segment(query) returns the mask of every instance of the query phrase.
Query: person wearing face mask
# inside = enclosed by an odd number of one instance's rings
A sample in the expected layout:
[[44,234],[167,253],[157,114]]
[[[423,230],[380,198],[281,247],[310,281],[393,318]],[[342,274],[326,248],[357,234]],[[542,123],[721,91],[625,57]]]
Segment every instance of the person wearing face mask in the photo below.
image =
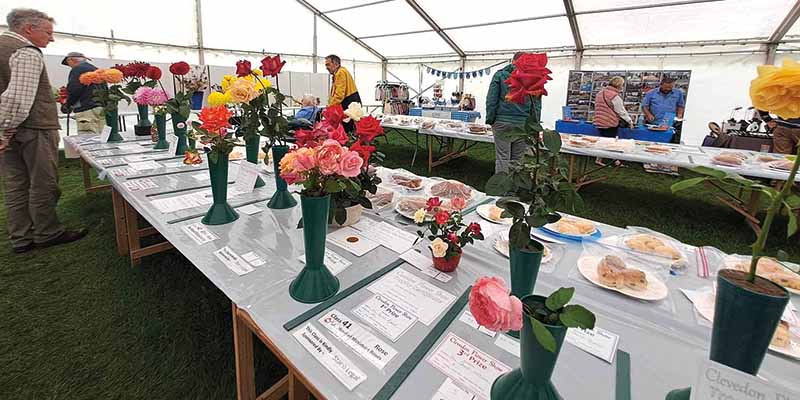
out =
[[58,159],[59,129],[58,110],[45,66],[41,49],[53,41],[53,29],[54,19],[41,11],[18,8],[11,11],[7,16],[8,30],[0,35],[0,131],[2,135],[0,142],[1,170],[4,178],[5,202],[7,213],[7,228],[14,253],[23,253],[31,250],[75,241],[85,236],[86,230],[66,230],[61,224],[56,213],[56,207],[60,194],[57,165]]
[[685,105],[685,97],[683,92],[679,89],[674,88],[674,79],[670,77],[664,77],[661,82],[658,90],[651,90],[645,96],[642,105],[642,107],[647,123],[658,125],[662,125],[666,113],[674,113],[676,117],[673,126],[675,129],[675,133],[672,139],[672,143],[680,143],[681,133],[681,128],[684,115]]

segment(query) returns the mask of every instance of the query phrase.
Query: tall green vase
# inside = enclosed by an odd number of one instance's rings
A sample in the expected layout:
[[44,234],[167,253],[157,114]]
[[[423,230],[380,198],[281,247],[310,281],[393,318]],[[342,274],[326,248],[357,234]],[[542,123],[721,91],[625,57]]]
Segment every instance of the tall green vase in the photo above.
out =
[[166,138],[166,114],[155,114],[154,119],[156,124],[156,128],[158,136],[158,140],[153,149],[169,149],[169,144]]
[[[245,139],[246,149],[246,160],[251,163],[258,165],[259,162],[258,157],[260,141],[260,137],[257,135],[251,135],[251,137]],[[258,176],[255,184],[255,188],[263,187],[266,183]]]
[[311,197],[301,196],[301,204],[303,223],[303,231],[305,254],[305,267],[290,285],[289,290],[291,297],[297,301],[304,303],[318,303],[328,299],[336,294],[339,288],[339,280],[328,269],[324,264],[324,259],[328,221],[328,215],[330,200],[330,195],[323,197]]
[[[553,354],[540,345],[533,332],[532,325],[527,315],[523,313],[523,327],[520,340],[520,367],[498,377],[493,384],[491,390],[491,400],[558,400],[562,398],[550,380],[557,361],[568,328],[564,326],[545,325],[556,340],[556,350]],[[536,295],[528,295],[521,300],[524,304],[545,303],[545,297]]]
[[282,158],[287,154],[289,149],[288,146],[273,146],[271,150],[273,155],[273,163],[276,186],[276,190],[268,203],[268,207],[272,209],[286,209],[294,207],[297,203],[292,195],[288,190],[287,182],[280,177],[280,172],[279,165]]
[[105,111],[105,117],[106,125],[111,128],[111,132],[108,138],[107,142],[120,142],[124,140],[122,136],[119,133],[119,129],[118,110],[117,108]]
[[186,119],[178,113],[171,113],[171,116],[174,133],[178,139],[178,143],[176,149],[175,155],[180,156],[184,155],[189,148],[187,140],[187,128]]
[[[758,283],[774,287],[781,295],[772,295],[753,291],[736,283],[745,278],[746,273],[740,271],[722,270],[717,277],[717,285],[710,351],[711,360],[752,375],[757,374],[790,296],[786,289],[763,278],[756,277]],[[666,400],[689,400],[691,389],[677,389],[667,395]]]
[[208,161],[212,191],[213,203],[201,221],[204,225],[220,225],[229,223],[237,220],[239,216],[236,212],[227,202],[228,161],[228,154],[218,154],[215,162],[209,154]]
[[134,131],[137,136],[149,136],[152,125],[149,119],[148,112],[148,105],[137,105],[139,120],[134,127]]
[[[510,264],[511,294],[520,299],[533,293],[534,288],[538,275],[543,254],[544,248],[542,244],[535,240],[531,240],[531,245],[537,251],[523,250],[511,248],[509,252]],[[509,335],[516,338],[520,337],[519,331],[510,331]]]

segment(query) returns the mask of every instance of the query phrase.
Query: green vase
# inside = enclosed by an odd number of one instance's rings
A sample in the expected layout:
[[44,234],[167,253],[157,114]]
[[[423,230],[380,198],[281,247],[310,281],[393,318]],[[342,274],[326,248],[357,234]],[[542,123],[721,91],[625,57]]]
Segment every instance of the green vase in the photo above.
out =
[[208,161],[213,200],[213,203],[201,221],[204,225],[220,225],[229,223],[237,220],[239,216],[236,212],[227,202],[228,161],[228,154],[217,154],[216,163],[209,153]]
[[137,105],[139,119],[137,123],[134,128],[135,135],[140,136],[146,136],[150,135],[150,131],[152,126],[148,116],[148,105]]
[[119,133],[119,129],[118,110],[116,107],[115,109],[106,111],[105,116],[106,125],[111,128],[111,132],[108,138],[107,142],[120,142],[124,140],[122,136]]
[[280,172],[279,165],[282,158],[287,154],[289,149],[288,146],[273,146],[271,150],[273,155],[273,163],[276,187],[276,190],[268,203],[268,207],[272,209],[286,209],[294,207],[297,203],[293,196],[288,190],[287,182],[280,177]]
[[[757,282],[776,288],[782,295],[772,295],[756,292],[742,286],[736,282],[746,278],[746,272],[727,270],[723,270],[718,273],[714,315],[710,351],[711,360],[752,375],[757,374],[789,299],[789,292],[779,285],[760,277],[756,277]],[[672,400],[689,399],[690,389],[678,389],[669,393],[666,398]]]
[[[259,162],[258,157],[260,141],[260,137],[257,135],[251,135],[251,137],[245,139],[246,149],[246,160],[251,163],[258,165]],[[265,183],[260,176],[256,178],[255,188],[263,187]]]
[[[544,325],[556,340],[556,350],[553,354],[540,345],[533,332],[532,325],[527,315],[523,313],[523,326],[520,339],[520,367],[498,377],[494,382],[491,389],[491,400],[515,400],[520,399],[551,400],[562,399],[551,381],[551,376],[555,367],[567,330],[565,326]],[[529,295],[520,300],[524,303],[529,305],[545,302],[545,297],[536,295]]]
[[178,113],[171,113],[171,116],[174,134],[178,137],[178,141],[176,149],[175,156],[183,156],[188,149],[189,151],[189,147],[187,143],[187,130],[186,119]]
[[[531,239],[531,245],[538,251],[523,250],[514,248],[510,248],[509,255],[510,267],[511,294],[521,299],[533,293],[539,270],[544,249],[543,245],[537,241]],[[509,335],[519,339],[519,331],[510,331]]]
[[328,269],[324,264],[324,258],[326,243],[326,237],[328,225],[327,221],[330,199],[330,195],[322,197],[311,197],[301,196],[301,204],[303,223],[303,231],[305,255],[305,267],[290,285],[289,290],[291,297],[297,301],[304,303],[318,303],[328,299],[336,294],[339,288],[339,280]]
[[154,119],[156,124],[156,128],[158,136],[158,140],[153,149],[169,149],[169,144],[166,138],[166,114],[155,114]]

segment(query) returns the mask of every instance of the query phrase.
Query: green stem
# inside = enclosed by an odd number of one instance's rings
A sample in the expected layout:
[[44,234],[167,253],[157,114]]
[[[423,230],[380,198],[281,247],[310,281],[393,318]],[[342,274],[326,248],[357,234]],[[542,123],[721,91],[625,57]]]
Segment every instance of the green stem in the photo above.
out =
[[789,176],[785,182],[778,196],[774,198],[767,212],[767,214],[756,241],[753,245],[753,251],[748,279],[752,284],[755,280],[758,261],[764,249],[771,226],[775,216],[782,207],[783,200],[790,194],[800,163],[800,149],[798,149],[798,153],[791,170]]

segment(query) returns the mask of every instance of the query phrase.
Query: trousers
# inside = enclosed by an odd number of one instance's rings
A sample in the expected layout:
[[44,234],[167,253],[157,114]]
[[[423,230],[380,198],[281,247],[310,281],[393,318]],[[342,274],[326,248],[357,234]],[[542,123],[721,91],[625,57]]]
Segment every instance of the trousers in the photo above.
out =
[[39,130],[19,128],[9,144],[8,148],[0,155],[7,213],[7,229],[12,246],[16,248],[26,246],[32,243],[42,243],[55,238],[62,234],[64,230],[57,216],[56,207],[61,194],[58,181],[58,145],[60,138],[57,130]]
[[495,142],[495,154],[496,158],[495,165],[495,173],[503,172],[507,172],[509,165],[511,161],[520,159],[527,149],[528,147],[524,140],[517,140],[510,142],[499,138],[498,134],[509,131],[514,128],[513,124],[501,122],[495,122],[492,126]]
[[91,109],[75,113],[75,117],[78,133],[86,133],[101,134],[105,124],[105,117],[103,107],[96,107]]
[[800,129],[796,129],[783,126],[777,126],[773,131],[773,150],[775,153],[794,154],[797,147],[800,143]]

